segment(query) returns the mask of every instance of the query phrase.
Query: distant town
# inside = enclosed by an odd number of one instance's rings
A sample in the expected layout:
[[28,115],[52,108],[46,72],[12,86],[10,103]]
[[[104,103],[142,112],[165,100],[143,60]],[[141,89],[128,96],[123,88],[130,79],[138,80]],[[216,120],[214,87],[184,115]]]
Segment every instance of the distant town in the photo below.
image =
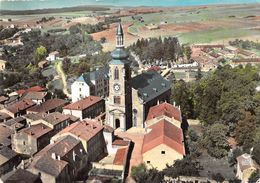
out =
[[[229,6],[214,6],[178,8],[127,8],[123,9],[97,7],[86,11],[78,9],[72,12],[45,12],[41,15],[29,10],[25,12],[24,18],[20,18],[19,11],[3,11],[0,16],[0,182],[53,183],[88,182],[170,183],[260,183],[260,44],[259,40],[260,5],[231,5]],[[206,15],[211,10],[215,16],[220,13],[223,19],[214,18],[205,20]],[[215,28],[222,33],[218,40],[208,41],[209,37],[220,36],[211,32]],[[238,34],[233,30],[228,32],[228,25],[230,29],[249,30],[247,35]],[[243,9],[253,14],[240,14]],[[225,24],[227,30],[219,30]],[[206,39],[200,34],[209,34]],[[193,18],[189,22],[185,17]],[[231,18],[237,25],[231,24]],[[226,14],[222,15],[225,10],[229,10]]]

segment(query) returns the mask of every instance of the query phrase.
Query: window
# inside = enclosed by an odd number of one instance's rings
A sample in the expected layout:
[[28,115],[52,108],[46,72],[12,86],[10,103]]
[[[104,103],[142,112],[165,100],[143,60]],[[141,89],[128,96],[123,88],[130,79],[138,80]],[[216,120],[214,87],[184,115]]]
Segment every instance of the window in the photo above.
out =
[[147,161],[147,164],[150,164],[150,161]]
[[80,93],[81,92],[81,88],[79,88]]
[[119,79],[119,71],[117,67],[116,67],[114,71],[114,79],[117,80]]
[[120,104],[120,96],[114,96],[114,104]]
[[161,154],[165,154],[165,151],[161,151]]

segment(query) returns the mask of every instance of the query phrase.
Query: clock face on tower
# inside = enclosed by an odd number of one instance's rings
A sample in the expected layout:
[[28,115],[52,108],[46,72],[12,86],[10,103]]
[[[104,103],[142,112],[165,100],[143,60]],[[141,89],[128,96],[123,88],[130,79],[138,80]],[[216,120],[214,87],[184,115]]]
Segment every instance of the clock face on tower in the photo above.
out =
[[115,85],[113,86],[115,91],[118,92],[120,89],[120,84],[116,83],[117,84],[113,84]]

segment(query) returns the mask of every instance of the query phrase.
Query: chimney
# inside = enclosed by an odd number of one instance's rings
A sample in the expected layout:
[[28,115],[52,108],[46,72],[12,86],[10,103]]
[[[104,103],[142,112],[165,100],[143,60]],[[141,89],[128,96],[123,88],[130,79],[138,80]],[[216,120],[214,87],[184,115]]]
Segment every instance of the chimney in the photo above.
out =
[[52,153],[51,156],[52,159],[56,160],[56,154],[54,153]]

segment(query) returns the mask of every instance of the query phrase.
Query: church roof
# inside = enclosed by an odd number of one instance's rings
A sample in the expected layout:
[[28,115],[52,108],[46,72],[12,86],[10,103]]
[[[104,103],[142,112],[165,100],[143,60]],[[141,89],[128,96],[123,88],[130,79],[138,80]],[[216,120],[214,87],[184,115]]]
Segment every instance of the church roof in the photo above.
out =
[[81,82],[85,82],[90,86],[91,86],[94,84],[90,81],[94,80],[107,79],[110,77],[108,75],[109,71],[109,67],[107,66],[100,68],[97,70],[90,72],[82,74],[77,80],[77,81]]
[[170,83],[169,81],[163,78],[160,74],[155,71],[149,71],[144,73],[143,73],[132,78],[132,87],[137,90],[138,90],[138,94],[141,99],[145,102],[149,101],[165,92],[171,88]]
[[123,63],[126,61],[130,62],[126,59],[130,56],[129,55],[125,50],[124,48],[116,48],[111,54],[111,55],[113,59],[111,62],[113,63],[113,61],[121,61]]

